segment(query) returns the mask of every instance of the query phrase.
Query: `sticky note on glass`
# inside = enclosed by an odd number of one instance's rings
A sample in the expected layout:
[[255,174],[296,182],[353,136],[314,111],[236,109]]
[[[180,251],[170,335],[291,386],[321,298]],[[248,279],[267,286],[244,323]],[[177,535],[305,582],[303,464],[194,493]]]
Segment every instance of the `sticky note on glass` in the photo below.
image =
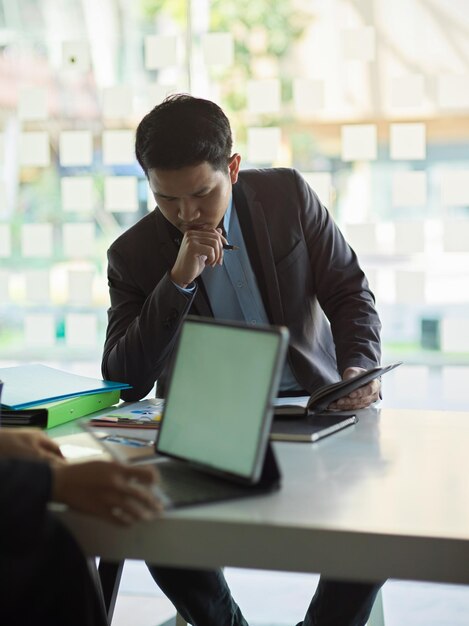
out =
[[93,314],[88,314],[70,313],[65,316],[65,339],[67,347],[84,348],[91,348],[97,346],[97,317]]
[[94,204],[94,194],[93,181],[92,177],[84,176],[78,176],[74,177],[61,177],[61,185],[62,207],[64,211],[72,211],[83,212],[92,211]]
[[9,284],[10,276],[7,271],[0,270],[0,302],[5,303],[9,302]]
[[0,164],[3,164],[5,159],[5,142],[4,133],[0,132]]
[[406,304],[420,304],[426,301],[426,276],[424,272],[416,271],[396,271],[396,302]]
[[377,132],[376,125],[370,124],[355,124],[351,125],[343,125],[341,131],[341,157],[343,161],[375,160],[377,157]]
[[91,131],[83,130],[81,131],[64,131],[60,133],[59,144],[59,158],[61,166],[88,166],[92,164],[93,160],[93,139]]
[[202,51],[205,64],[209,66],[232,66],[234,59],[234,44],[233,35],[228,32],[214,32],[205,34],[202,38]]
[[69,270],[67,274],[67,289],[68,295],[67,300],[70,305],[90,305],[92,302],[93,282],[94,274],[93,270]]
[[52,224],[23,224],[21,231],[21,248],[23,257],[29,257],[48,258],[52,256],[53,250],[53,229]]
[[455,75],[447,74],[438,77],[437,86],[437,102],[440,107],[446,109],[464,109],[469,108],[469,74]]
[[424,101],[425,84],[423,75],[417,74],[411,74],[403,76],[391,78],[390,92],[391,106],[399,108],[402,107],[410,107],[408,108],[420,107],[423,105]]
[[153,108],[155,106],[159,104],[169,95],[177,92],[177,86],[173,84],[153,84],[147,86],[147,90],[148,104],[149,108]]
[[62,64],[64,69],[72,70],[78,73],[86,73],[90,68],[90,51],[88,43],[85,41],[65,41],[62,45]]
[[398,254],[413,254],[425,252],[425,224],[421,221],[404,221],[394,223],[395,233],[395,252]]
[[65,256],[75,258],[88,258],[93,256],[95,251],[95,224],[92,222],[86,222],[84,223],[68,223],[63,225],[62,229],[63,245],[63,249]]
[[45,89],[38,87],[27,87],[21,89],[19,93],[18,112],[19,119],[23,121],[35,121],[46,120],[48,116],[47,93]]
[[398,171],[393,174],[392,181],[392,203],[394,207],[421,207],[426,205],[427,199],[427,176],[425,171]]
[[32,313],[30,314],[26,314],[24,320],[24,340],[26,345],[32,347],[50,347],[54,346],[56,340],[55,323],[54,315],[47,313]]
[[469,169],[444,170],[440,174],[441,203],[445,206],[464,206],[469,205]]
[[[469,320],[460,318],[446,318],[442,320],[441,331],[441,347],[444,352],[469,352]],[[464,385],[467,387],[467,378]]]
[[315,112],[324,108],[325,94],[325,84],[323,80],[303,79],[295,79],[293,83],[293,99],[295,111],[300,115],[307,116]]
[[281,142],[281,130],[277,127],[268,127],[264,128],[252,127],[247,130],[247,155],[248,161],[255,163],[270,164],[274,162],[279,158]]
[[420,397],[427,397],[429,389],[429,371],[427,366],[408,365],[404,365],[398,368],[392,373],[394,377],[394,386],[393,393],[401,398],[414,399]]
[[341,35],[343,56],[345,60],[349,60],[366,62],[373,61],[375,57],[375,29],[370,26],[365,27],[342,30]]
[[[469,367],[459,366],[444,366],[442,369],[442,376],[443,396],[448,404],[457,401],[458,403],[462,401],[466,407],[467,397],[467,382],[469,379]],[[458,350],[447,350],[451,352],[458,352]],[[459,405],[457,408],[460,409]]]
[[133,107],[133,91],[131,87],[120,85],[104,88],[102,94],[102,114],[104,119],[117,119],[126,118],[132,115]]
[[25,294],[27,301],[36,304],[45,304],[50,302],[50,272],[47,270],[37,269],[39,270],[27,270],[24,275],[25,279]]
[[469,252],[469,218],[464,219],[459,219],[447,220],[443,222],[443,248],[445,252],[456,252],[465,253]]
[[135,164],[135,154],[134,150],[135,140],[135,133],[131,130],[110,130],[102,132],[102,139],[103,161],[104,165],[125,164]]
[[7,258],[11,256],[11,232],[9,224],[0,224],[0,258]]
[[348,224],[345,226],[346,237],[352,248],[360,254],[376,254],[378,251],[376,223],[370,223]]
[[150,35],[145,37],[145,67],[150,70],[159,69],[178,65],[178,40],[177,36],[167,35]]
[[111,176],[104,179],[104,205],[106,210],[114,212],[134,212],[138,210],[138,197],[137,178],[130,176]]
[[277,79],[265,79],[261,80],[252,80],[248,81],[247,90],[247,108],[249,113],[257,114],[270,113],[274,113],[279,111],[281,102],[280,87],[280,81]]
[[306,172],[302,174],[308,184],[313,190],[319,198],[322,203],[327,207],[330,206],[332,191],[332,180],[330,172]]
[[21,132],[19,140],[19,162],[20,166],[31,167],[48,167],[50,164],[50,155],[49,134],[45,131],[31,131],[29,132]]
[[399,159],[404,160],[418,160],[425,159],[426,155],[426,129],[424,123],[394,123],[390,125],[390,157],[395,160]]

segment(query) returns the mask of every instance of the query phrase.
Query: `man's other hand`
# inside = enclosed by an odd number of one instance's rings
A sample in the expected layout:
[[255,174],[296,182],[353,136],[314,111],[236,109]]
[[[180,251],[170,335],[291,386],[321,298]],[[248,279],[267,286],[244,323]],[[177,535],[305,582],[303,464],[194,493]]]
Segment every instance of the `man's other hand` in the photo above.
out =
[[[377,378],[340,399],[336,400],[328,406],[328,410],[354,410],[366,408],[379,399],[381,384],[380,380]],[[364,368],[354,367],[349,367],[344,372],[342,378],[345,380],[351,379],[366,370]]]

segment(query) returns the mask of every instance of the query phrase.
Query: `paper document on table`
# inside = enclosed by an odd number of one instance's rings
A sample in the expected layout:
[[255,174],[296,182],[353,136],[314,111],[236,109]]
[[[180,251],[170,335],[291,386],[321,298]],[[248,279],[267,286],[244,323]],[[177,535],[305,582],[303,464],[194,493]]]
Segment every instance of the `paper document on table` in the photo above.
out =
[[122,428],[130,427],[131,428],[139,428],[158,429],[164,405],[164,400],[159,398],[154,398],[132,403],[126,403],[114,410],[95,417],[90,420],[89,424],[93,426],[106,426]]

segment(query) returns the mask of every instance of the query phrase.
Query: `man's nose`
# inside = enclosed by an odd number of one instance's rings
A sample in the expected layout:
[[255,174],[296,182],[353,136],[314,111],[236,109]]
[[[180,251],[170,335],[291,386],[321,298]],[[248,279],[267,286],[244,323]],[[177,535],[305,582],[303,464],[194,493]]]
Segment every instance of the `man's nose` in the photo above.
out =
[[189,223],[196,220],[199,217],[200,213],[199,209],[197,207],[197,201],[193,199],[181,199],[179,205],[179,212],[178,210],[179,218],[184,222]]

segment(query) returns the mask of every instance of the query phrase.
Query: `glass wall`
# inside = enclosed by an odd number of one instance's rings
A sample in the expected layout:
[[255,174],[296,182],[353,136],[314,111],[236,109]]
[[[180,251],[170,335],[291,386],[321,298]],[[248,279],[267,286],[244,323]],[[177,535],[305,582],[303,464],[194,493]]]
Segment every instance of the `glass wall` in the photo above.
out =
[[447,393],[460,391],[469,374],[469,0],[415,0],[167,0],[4,0],[0,5],[0,162],[0,358],[3,362],[44,361],[93,363],[97,373],[106,323],[106,248],[117,235],[153,208],[145,179],[133,156],[134,129],[143,115],[170,92],[183,91],[216,100],[230,116],[244,167],[285,166],[299,168],[328,207],[358,253],[375,293],[383,321],[384,361],[403,359],[415,382],[422,389],[431,382],[432,369],[442,367]]

